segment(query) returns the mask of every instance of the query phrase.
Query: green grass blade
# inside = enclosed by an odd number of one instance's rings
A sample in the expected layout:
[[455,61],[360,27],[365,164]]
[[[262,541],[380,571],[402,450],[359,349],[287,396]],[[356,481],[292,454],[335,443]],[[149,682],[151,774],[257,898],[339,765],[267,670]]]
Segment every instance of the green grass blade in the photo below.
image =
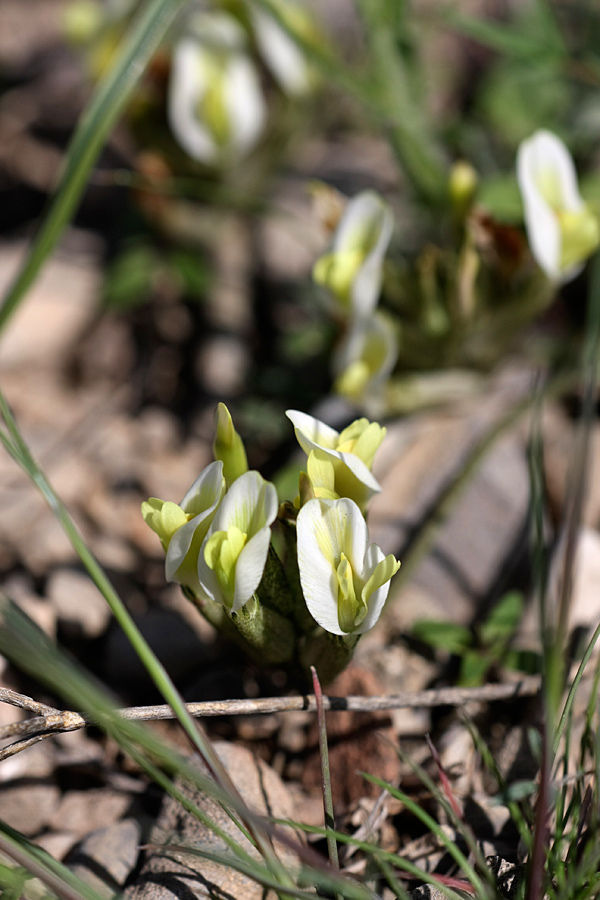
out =
[[247,836],[251,835],[264,856],[270,863],[274,872],[285,882],[292,883],[291,879],[274,852],[268,838],[255,818],[250,816],[229,774],[214,751],[201,725],[191,717],[182,698],[164,667],[157,658],[144,638],[98,562],[87,546],[66,508],[51,486],[44,473],[34,459],[21,435],[16,422],[4,397],[0,391],[0,413],[13,439],[0,432],[0,439],[7,450],[24,470],[43,495],[92,579],[107,601],[112,612],[156,686],[171,707],[192,745],[200,754],[215,778],[229,796],[230,805],[238,812],[247,829]]
[[0,819],[0,850],[25,869],[34,877],[38,878],[62,900],[103,900],[103,896],[94,890],[61,863],[53,859],[48,853],[37,846]]
[[107,138],[126,105],[146,66],[162,40],[175,15],[187,0],[151,0],[141,6],[140,12],[133,22],[112,68],[101,82],[82,116],[70,144],[59,183],[25,260],[9,288],[0,307],[0,333],[35,279],[45,261],[56,245],[76,208],[87,182],[91,170]]
[[[573,516],[574,521],[571,525],[571,531],[575,530],[579,523],[583,498],[584,471],[589,454],[591,424],[594,419],[594,411],[598,378],[598,361],[600,349],[600,253],[593,260],[588,307],[588,316],[582,366],[584,396],[581,417],[578,452],[576,461],[579,480],[578,485],[580,494],[578,506]],[[565,702],[554,737],[553,747],[556,754],[580,681],[592,655],[593,650],[600,635],[600,624],[596,629],[586,648]],[[570,558],[565,562],[569,564],[569,584],[575,549],[573,548]],[[560,606],[567,606],[565,601]],[[565,626],[564,620],[562,625],[563,631]],[[566,620],[566,613],[562,618]]]

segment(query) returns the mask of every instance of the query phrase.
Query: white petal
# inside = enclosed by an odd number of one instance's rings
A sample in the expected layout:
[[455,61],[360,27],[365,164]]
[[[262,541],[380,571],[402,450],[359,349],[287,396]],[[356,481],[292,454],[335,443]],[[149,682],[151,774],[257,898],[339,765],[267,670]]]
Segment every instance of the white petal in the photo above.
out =
[[356,236],[365,233],[365,223],[380,223],[381,231],[376,246],[378,246],[383,237],[390,238],[392,221],[389,209],[379,195],[373,191],[367,190],[361,192],[349,201],[337,227],[333,244],[333,252],[342,251],[356,247]]
[[212,510],[207,510],[189,521],[175,532],[169,544],[165,560],[165,575],[167,581],[173,581],[177,571],[183,562],[185,557],[189,550],[196,530],[206,519],[211,514]]
[[352,312],[355,316],[364,317],[371,315],[377,304],[381,288],[383,273],[383,259],[391,238],[393,227],[393,216],[390,208],[375,191],[363,191],[350,201],[338,227],[333,246],[333,252],[352,248],[361,242],[359,237],[372,230],[377,231],[377,238],[373,246],[367,254],[354,279],[351,290]]
[[381,313],[375,312],[373,316],[364,320],[357,320],[335,352],[333,359],[333,370],[336,375],[343,373],[352,363],[368,358],[370,346],[377,349],[380,364],[368,382],[369,386],[379,383],[387,378],[391,373],[396,363],[398,355],[398,344],[393,327]]
[[333,502],[313,499],[303,506],[297,518],[297,542],[299,570],[302,590],[308,610],[318,624],[328,632],[340,635],[344,634],[339,625],[337,603],[337,577],[331,561],[324,553],[317,537],[318,530],[325,528],[324,517],[329,505]]
[[250,599],[259,586],[264,570],[271,537],[271,531],[269,527],[265,527],[253,536],[243,548],[237,560],[235,574],[235,591],[234,600],[231,611],[236,612]]
[[320,626],[332,634],[347,634],[340,628],[338,613],[338,585],[336,572],[342,553],[346,556],[358,577],[362,578],[368,534],[366,523],[358,507],[351,499],[343,498],[337,501],[313,499],[302,507],[297,520],[297,535],[298,561],[302,590],[308,610]]
[[286,415],[291,421],[294,426],[297,439],[301,447],[307,454],[317,446],[326,449],[330,449],[336,446],[339,438],[339,432],[317,419],[307,414],[297,410],[287,410]]
[[325,514],[325,521],[332,538],[336,561],[340,559],[342,552],[346,555],[357,575],[362,577],[368,538],[368,532],[365,520],[357,504],[349,498],[342,498],[335,501],[325,501],[330,508]]
[[223,597],[221,587],[213,570],[207,564],[204,557],[205,540],[201,548],[198,559],[198,578],[200,586],[204,593],[213,601],[223,605]]
[[171,129],[180,146],[193,158],[208,165],[214,163],[219,154],[219,150],[209,130],[197,117],[197,107],[207,87],[206,72],[202,64],[202,48],[198,41],[192,38],[184,38],[177,45],[174,50],[169,88],[168,105],[168,118]]
[[[371,629],[379,619],[387,598],[391,582],[389,580],[377,590],[372,593],[368,600],[368,612],[363,622],[360,627],[356,629],[356,634],[361,634]],[[366,582],[379,562],[385,560],[385,555],[381,549],[375,544],[371,544],[369,547],[365,556],[365,564],[363,576],[363,580]]]
[[226,74],[226,103],[232,130],[230,149],[239,157],[245,155],[253,146],[263,131],[266,118],[266,106],[257,72],[249,58],[240,54],[231,57]]
[[211,533],[222,530],[227,530],[231,525],[235,525],[243,532],[249,535],[252,531],[272,523],[277,514],[278,507],[276,490],[273,485],[265,481],[257,471],[250,470],[237,478],[223,499],[211,527]]
[[525,223],[532,254],[545,273],[553,280],[566,280],[573,277],[582,268],[578,264],[565,271],[561,269],[560,261],[562,241],[558,217],[539,187],[540,178],[550,172],[555,175],[562,211],[578,211],[584,204],[578,190],[576,172],[572,158],[564,144],[552,133],[541,130],[520,145],[517,156],[517,176],[523,199]]
[[284,91],[291,95],[301,95],[309,89],[310,82],[307,63],[303,53],[295,42],[273,18],[262,10],[252,4],[251,11],[254,24],[256,40],[261,55]]
[[206,509],[214,503],[215,498],[219,497],[222,491],[223,479],[223,463],[219,459],[206,467],[190,488],[179,505],[188,515],[196,509],[200,511]]

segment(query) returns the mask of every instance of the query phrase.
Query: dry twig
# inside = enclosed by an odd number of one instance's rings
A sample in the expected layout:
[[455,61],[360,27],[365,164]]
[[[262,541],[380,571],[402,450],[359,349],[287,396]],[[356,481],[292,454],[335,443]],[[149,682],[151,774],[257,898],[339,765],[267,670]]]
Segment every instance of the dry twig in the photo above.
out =
[[[537,694],[540,688],[540,677],[530,676],[511,684],[493,684],[472,688],[444,688],[371,697],[358,696],[338,697],[323,696],[324,709],[330,711],[368,711],[441,706],[461,706],[472,701],[510,700]],[[0,701],[36,713],[32,718],[0,727],[0,740],[16,736],[20,739],[0,751],[0,761],[54,734],[74,731],[93,723],[93,718],[71,711],[61,711],[37,702],[26,696],[5,688],[0,688]],[[315,695],[199,702],[187,704],[187,709],[192,716],[199,717],[227,715],[251,715],[300,710],[316,712]],[[171,707],[162,705],[122,708],[118,713],[126,719],[151,721],[176,718]]]

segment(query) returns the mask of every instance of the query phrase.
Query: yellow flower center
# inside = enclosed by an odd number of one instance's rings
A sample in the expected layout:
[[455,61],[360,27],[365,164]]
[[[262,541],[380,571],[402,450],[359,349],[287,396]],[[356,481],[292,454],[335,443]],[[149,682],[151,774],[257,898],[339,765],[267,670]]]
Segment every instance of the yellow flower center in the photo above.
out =
[[208,539],[204,551],[204,556],[206,563],[215,573],[228,607],[233,605],[235,593],[235,571],[238,558],[247,540],[247,534],[243,532],[236,526],[232,525],[225,531],[217,531]]
[[352,566],[346,555],[342,552],[336,571],[338,586],[338,621],[343,631],[350,633],[361,624],[367,614],[367,607],[357,594]]

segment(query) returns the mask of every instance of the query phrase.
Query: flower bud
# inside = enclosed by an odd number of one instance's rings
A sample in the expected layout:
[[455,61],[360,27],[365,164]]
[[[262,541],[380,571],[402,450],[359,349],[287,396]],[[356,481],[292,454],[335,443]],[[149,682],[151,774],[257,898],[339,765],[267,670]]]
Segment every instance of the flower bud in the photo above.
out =
[[217,417],[216,434],[213,446],[213,451],[215,458],[223,462],[223,472],[228,489],[240,475],[248,471],[248,466],[246,453],[242,439],[235,429],[229,410],[224,403],[220,402],[217,407]]

